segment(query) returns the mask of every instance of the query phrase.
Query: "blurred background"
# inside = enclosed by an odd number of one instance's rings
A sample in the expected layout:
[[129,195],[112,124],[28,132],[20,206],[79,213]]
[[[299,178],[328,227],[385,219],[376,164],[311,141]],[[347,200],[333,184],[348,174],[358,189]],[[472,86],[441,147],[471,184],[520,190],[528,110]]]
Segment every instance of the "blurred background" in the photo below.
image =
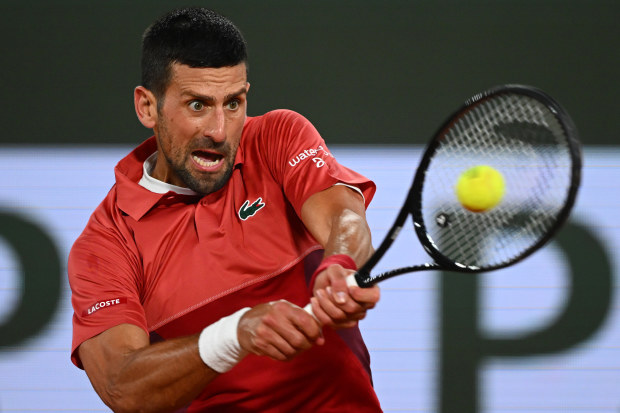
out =
[[[380,187],[368,213],[375,244],[381,240],[403,200],[423,146],[446,117],[472,95],[498,84],[519,83],[539,87],[555,97],[574,118],[585,146],[583,186],[571,221],[550,246],[514,268],[480,276],[429,273],[404,276],[382,285],[383,301],[361,325],[373,358],[374,382],[385,411],[438,412],[620,412],[620,311],[618,288],[620,229],[620,127],[617,121],[620,63],[619,1],[581,0],[269,1],[77,1],[0,0],[1,74],[0,183],[0,411],[105,411],[83,372],[70,365],[71,319],[70,294],[66,281],[66,256],[89,216],[113,183],[113,167],[119,159],[151,134],[138,123],[132,104],[133,88],[140,83],[140,37],[147,26],[167,10],[185,5],[206,5],[230,17],[243,32],[249,45],[250,75],[249,116],[280,108],[294,109],[313,121],[340,162],[373,178]],[[426,259],[409,228],[382,265],[386,268]]]
[[0,7],[3,64],[1,70],[3,105],[1,143],[55,144],[59,143],[96,144],[136,143],[148,134],[135,119],[132,101],[132,89],[140,83],[139,60],[141,34],[151,22],[169,9],[186,4],[202,4],[216,9],[236,22],[249,42],[251,94],[250,115],[281,107],[298,110],[312,120],[330,143],[375,144],[425,142],[445,116],[469,96],[500,83],[526,83],[542,88],[560,101],[574,117],[586,144],[614,144],[619,134],[620,126],[613,120],[617,114],[620,85],[616,77],[620,70],[620,29],[616,23],[620,12],[620,4],[613,0],[427,0],[261,1],[161,1],[2,0]]

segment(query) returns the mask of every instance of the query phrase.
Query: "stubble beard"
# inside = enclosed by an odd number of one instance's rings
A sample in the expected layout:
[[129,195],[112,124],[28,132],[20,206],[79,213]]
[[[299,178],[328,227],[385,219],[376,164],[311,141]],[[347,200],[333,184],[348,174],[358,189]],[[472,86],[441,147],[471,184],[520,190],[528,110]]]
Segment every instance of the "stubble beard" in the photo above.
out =
[[[164,143],[173,141],[174,139],[168,132],[164,123],[159,129],[158,137],[161,151],[168,165],[174,173],[185,185],[188,188],[199,194],[206,195],[217,191],[224,187],[232,175],[234,161],[238,147],[236,148],[231,148],[229,142],[218,144],[207,138],[195,139],[189,147],[184,151],[181,149],[167,151]],[[196,148],[205,149],[211,149],[219,152],[225,154],[221,161],[225,164],[216,173],[202,172],[204,173],[197,172],[193,173],[187,165],[192,163],[191,154]]]
[[225,163],[224,170],[219,173],[219,176],[214,177],[207,173],[201,174],[203,177],[198,177],[194,175],[186,168],[184,164],[179,165],[171,163],[170,164],[177,175],[184,182],[187,187],[200,194],[205,195],[215,192],[224,187],[231,177],[233,168],[232,164],[228,158],[226,158],[221,161]]

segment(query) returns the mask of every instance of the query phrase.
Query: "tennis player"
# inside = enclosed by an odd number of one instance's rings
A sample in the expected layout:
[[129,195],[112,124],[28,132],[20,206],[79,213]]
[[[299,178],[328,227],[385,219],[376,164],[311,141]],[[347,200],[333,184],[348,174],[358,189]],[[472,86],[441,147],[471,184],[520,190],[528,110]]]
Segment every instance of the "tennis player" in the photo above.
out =
[[[100,398],[115,411],[258,412],[381,412],[372,386],[368,354],[356,323],[380,300],[378,288],[347,287],[344,279],[373,252],[364,212],[376,189],[371,181],[339,164],[309,121],[295,112],[279,109],[254,118],[246,115],[248,91],[246,43],[237,28],[226,18],[206,9],[192,8],[170,12],[148,28],[143,38],[142,85],[135,89],[134,100],[138,119],[155,133],[119,162],[115,169],[116,183],[96,210],[70,252],[68,268],[74,310],[72,362],[85,370]],[[311,301],[314,316],[300,308]]]

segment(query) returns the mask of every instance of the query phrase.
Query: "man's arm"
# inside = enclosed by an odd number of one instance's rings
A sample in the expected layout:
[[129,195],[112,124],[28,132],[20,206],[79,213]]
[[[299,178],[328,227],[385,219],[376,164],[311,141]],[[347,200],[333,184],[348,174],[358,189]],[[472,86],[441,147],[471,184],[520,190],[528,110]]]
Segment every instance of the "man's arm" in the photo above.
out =
[[[199,334],[168,340],[150,345],[147,333],[139,327],[128,324],[120,324],[82,343],[78,350],[84,368],[96,391],[104,402],[116,412],[166,412],[173,411],[190,403],[219,373],[205,364],[199,353]],[[247,353],[267,356],[277,360],[288,360],[315,344],[321,345],[324,341],[321,335],[321,328],[317,321],[302,309],[285,301],[257,305],[242,315],[236,327],[237,338],[242,351],[239,360]],[[207,347],[206,352],[213,350]]]
[[[336,185],[312,195],[302,206],[301,217],[305,225],[319,243],[325,247],[325,257],[337,254],[343,254],[352,258],[357,267],[363,264],[373,252],[370,230],[365,217],[365,207],[363,197],[356,191],[343,185]],[[354,272],[336,264],[328,267],[316,277],[313,288],[314,296],[311,300],[314,314],[322,324],[337,327],[350,327],[366,316],[366,310],[374,307],[380,296],[379,288],[375,286],[371,288],[347,287],[345,280],[346,276]]]
[[[136,325],[124,324],[112,328],[82,343],[78,349],[80,358],[93,386],[104,402],[116,412],[158,412],[173,411],[190,403],[219,373],[204,363],[199,352],[199,334],[165,341],[151,345],[147,333]],[[288,360],[314,345],[324,344],[320,324],[302,309],[285,301],[277,301],[258,305],[245,313],[238,322],[237,339],[243,352],[266,356],[278,360]],[[302,209],[302,219],[313,235],[325,246],[326,255],[343,254],[351,256],[359,266],[371,253],[370,233],[364,217],[364,204],[361,196],[348,187],[336,186],[309,197]],[[347,288],[344,278],[350,272],[335,264],[317,276],[312,306],[321,324],[343,327],[355,324],[378,299],[378,289]]]
[[148,335],[139,327],[129,324],[120,324],[82,343],[78,351],[85,370],[94,388],[106,405],[116,412],[159,411],[169,411],[185,405],[198,395],[205,385],[217,376],[216,372],[203,363],[198,352],[198,335],[174,339],[150,345]]

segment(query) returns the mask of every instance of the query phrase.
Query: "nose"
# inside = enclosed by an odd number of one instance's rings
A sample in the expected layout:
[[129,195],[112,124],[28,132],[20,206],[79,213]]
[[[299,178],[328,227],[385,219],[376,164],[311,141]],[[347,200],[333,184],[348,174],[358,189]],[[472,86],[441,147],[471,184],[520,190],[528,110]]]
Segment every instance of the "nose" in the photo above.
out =
[[226,131],[225,126],[226,124],[226,120],[223,108],[215,108],[207,118],[207,123],[205,127],[203,132],[205,136],[210,138],[216,142],[222,142],[226,140]]

